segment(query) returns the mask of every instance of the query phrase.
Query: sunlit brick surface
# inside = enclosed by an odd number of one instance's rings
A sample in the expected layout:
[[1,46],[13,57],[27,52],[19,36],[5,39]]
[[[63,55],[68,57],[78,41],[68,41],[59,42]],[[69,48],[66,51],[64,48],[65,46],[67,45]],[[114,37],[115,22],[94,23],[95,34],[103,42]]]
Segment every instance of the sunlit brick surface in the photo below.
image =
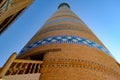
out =
[[12,75],[6,76],[2,79],[5,80],[39,80],[40,78],[40,73],[36,73],[32,74],[26,74],[16,75]]
[[61,4],[58,9],[46,22],[43,26],[34,36],[26,45],[21,51],[18,56],[18,58],[27,59],[32,59],[32,56],[38,55],[37,56],[44,54],[43,59],[43,63],[41,67],[41,76],[40,80],[120,80],[120,68],[117,63],[114,59],[110,53],[107,49],[101,42],[87,26],[87,25],[72,12],[67,4]]

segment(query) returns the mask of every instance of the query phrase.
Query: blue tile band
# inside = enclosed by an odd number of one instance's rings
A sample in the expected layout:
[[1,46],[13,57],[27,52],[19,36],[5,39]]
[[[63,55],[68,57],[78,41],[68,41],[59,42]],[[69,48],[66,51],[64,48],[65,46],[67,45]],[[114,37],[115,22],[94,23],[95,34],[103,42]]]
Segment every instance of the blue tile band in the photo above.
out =
[[87,30],[83,30],[85,29],[79,26],[75,26],[70,24],[56,24],[58,25],[50,26],[45,27],[47,26],[42,26],[47,28],[43,29],[41,29],[40,33],[39,31],[39,35],[42,34],[54,31],[59,30],[73,30],[81,32],[81,31],[88,34],[88,35],[92,35],[95,36],[95,35],[91,33]]
[[19,53],[21,54],[33,48],[44,45],[51,44],[63,43],[72,44],[80,44],[81,46],[81,44],[85,46],[89,46],[93,48],[95,48],[111,56],[112,56],[108,50],[102,46],[90,40],[77,36],[63,35],[59,35],[61,36],[55,36],[47,37],[38,41],[35,42],[23,48],[21,52]]

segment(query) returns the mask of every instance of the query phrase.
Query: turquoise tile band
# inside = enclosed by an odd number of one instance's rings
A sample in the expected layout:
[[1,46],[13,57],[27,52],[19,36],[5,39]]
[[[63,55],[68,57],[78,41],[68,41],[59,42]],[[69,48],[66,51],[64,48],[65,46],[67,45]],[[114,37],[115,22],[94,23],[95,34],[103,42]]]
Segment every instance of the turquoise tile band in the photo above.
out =
[[89,47],[95,48],[111,56],[110,52],[105,48],[102,46],[92,41],[85,38],[84,38],[77,36],[63,35],[59,35],[61,36],[55,36],[47,37],[38,41],[35,42],[23,48],[21,52],[19,53],[21,54],[33,48],[40,46],[49,44],[53,44],[54,42],[54,44],[61,43],[74,44],[78,44],[86,46],[91,46]]

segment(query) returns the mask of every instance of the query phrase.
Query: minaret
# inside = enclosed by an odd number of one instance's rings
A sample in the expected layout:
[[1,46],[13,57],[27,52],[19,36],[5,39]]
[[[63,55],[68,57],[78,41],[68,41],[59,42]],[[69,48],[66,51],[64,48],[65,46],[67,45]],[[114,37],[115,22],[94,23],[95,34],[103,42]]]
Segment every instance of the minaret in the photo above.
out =
[[71,11],[70,7],[67,3],[63,3],[58,6],[58,10],[50,17],[42,27],[26,45],[21,51],[18,56],[18,58],[24,59],[28,59],[33,60],[43,61],[40,80],[99,80],[120,80],[120,68],[117,63],[112,57],[110,53],[106,48],[95,35],[87,26],[82,20]]

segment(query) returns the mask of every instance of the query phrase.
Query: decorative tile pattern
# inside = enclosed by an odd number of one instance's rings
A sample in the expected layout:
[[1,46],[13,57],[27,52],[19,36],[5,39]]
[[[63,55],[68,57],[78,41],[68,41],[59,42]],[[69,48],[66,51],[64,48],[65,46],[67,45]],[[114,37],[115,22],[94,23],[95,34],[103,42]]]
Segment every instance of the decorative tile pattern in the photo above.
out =
[[20,54],[25,52],[31,49],[32,48],[33,48],[44,45],[51,44],[63,43],[72,44],[80,44],[81,46],[81,44],[85,46],[89,46],[93,48],[95,48],[101,51],[102,51],[107,54],[111,56],[110,52],[102,46],[90,40],[80,37],[76,36],[65,35],[61,35],[59,36],[55,36],[47,37],[41,40],[35,42],[25,47],[24,47],[20,53]]
[[13,1],[11,0],[6,0],[2,6],[0,6],[0,15],[1,17],[3,13],[4,15],[4,11],[5,13],[9,8],[10,4],[11,6]]

